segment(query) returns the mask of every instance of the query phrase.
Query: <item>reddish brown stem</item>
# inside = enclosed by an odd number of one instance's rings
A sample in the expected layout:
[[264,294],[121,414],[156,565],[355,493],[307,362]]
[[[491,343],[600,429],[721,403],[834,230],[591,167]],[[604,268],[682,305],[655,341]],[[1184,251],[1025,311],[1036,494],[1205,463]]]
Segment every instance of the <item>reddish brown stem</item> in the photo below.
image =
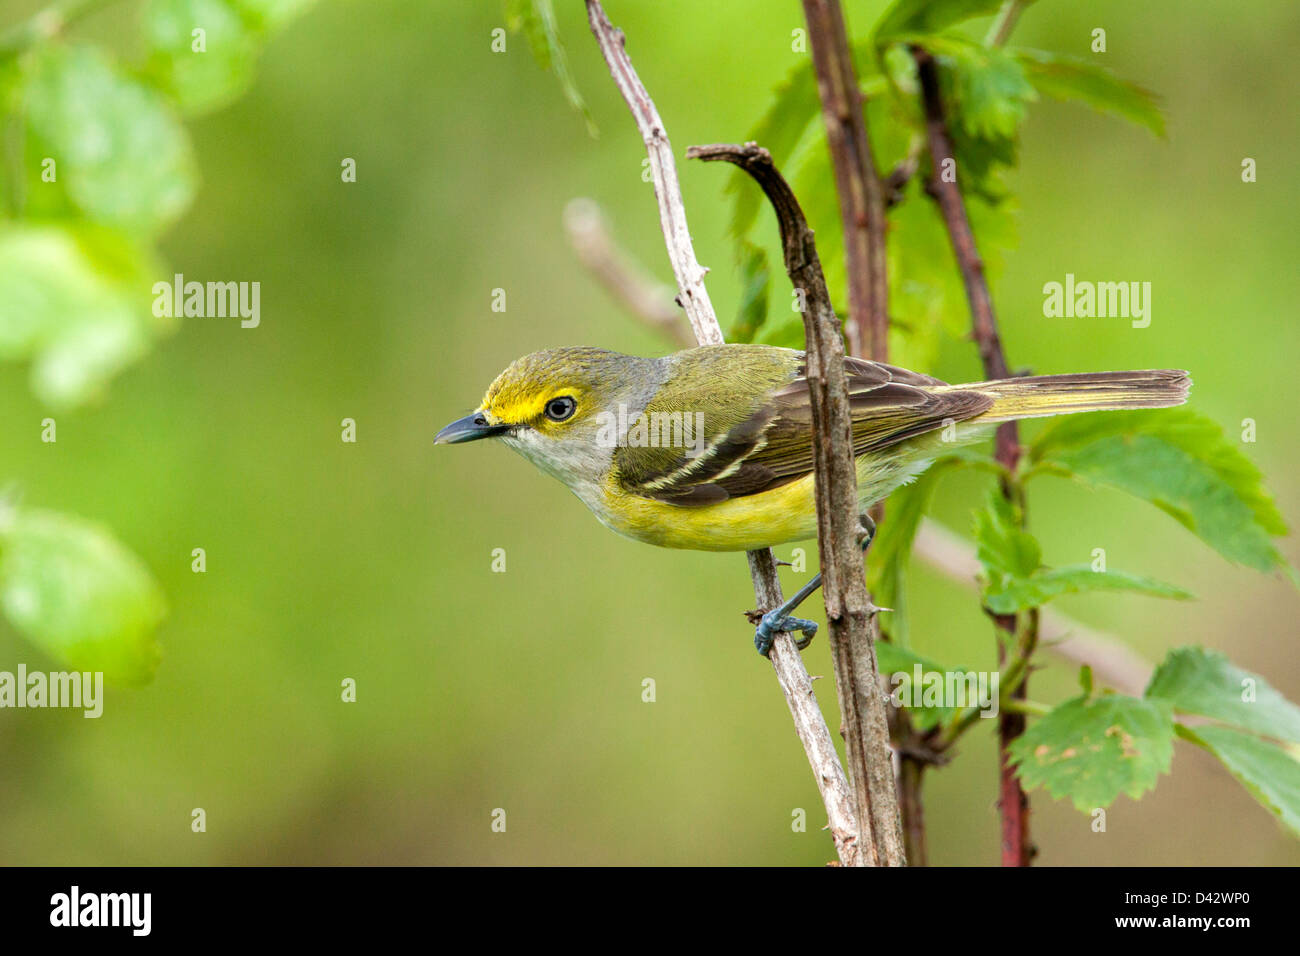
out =
[[869,141],[862,96],[839,0],[803,0],[813,63],[816,74],[841,209],[848,280],[848,333],[851,353],[886,362],[888,346],[888,297],[886,251],[885,191],[878,175]]
[[[957,165],[943,105],[937,64],[929,52],[915,45],[911,51],[918,68],[932,170],[926,188],[940,209],[964,284],[972,316],[972,329],[987,379],[1010,378],[983,266],[958,183]],[[1009,761],[1008,745],[1026,729],[1023,715],[1004,713],[999,717],[999,742],[1000,762],[999,807],[1001,819],[1002,865],[1027,867],[1033,854],[1028,831],[1029,812],[1027,799]],[[1016,424],[1008,421],[998,428],[995,453],[998,461],[1013,473],[1021,453]],[[998,627],[1009,634],[1016,632],[1015,617],[993,616]],[[1002,492],[1010,499],[1015,497],[1015,490],[1004,479]],[[1023,682],[1017,693],[1023,698],[1026,689]],[[999,663],[1004,661],[1005,652],[999,649]]]

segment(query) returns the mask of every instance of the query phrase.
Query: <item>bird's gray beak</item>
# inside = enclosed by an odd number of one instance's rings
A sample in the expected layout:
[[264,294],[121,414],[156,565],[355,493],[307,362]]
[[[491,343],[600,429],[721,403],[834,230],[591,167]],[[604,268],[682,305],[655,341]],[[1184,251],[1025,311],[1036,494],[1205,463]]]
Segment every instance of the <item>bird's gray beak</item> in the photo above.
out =
[[498,435],[508,430],[508,425],[491,425],[480,410],[479,411],[453,422],[444,428],[435,436],[434,444],[462,443]]

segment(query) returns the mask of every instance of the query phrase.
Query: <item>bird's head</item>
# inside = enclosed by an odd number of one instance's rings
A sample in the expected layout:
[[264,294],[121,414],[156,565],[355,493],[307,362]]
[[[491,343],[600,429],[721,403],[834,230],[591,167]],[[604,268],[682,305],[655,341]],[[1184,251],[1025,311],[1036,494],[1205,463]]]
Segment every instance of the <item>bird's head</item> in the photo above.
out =
[[543,469],[576,490],[583,484],[598,485],[608,473],[614,446],[608,439],[610,416],[618,416],[621,405],[626,416],[639,414],[662,381],[658,360],[633,357],[601,349],[581,347],[553,349],[530,354],[515,361],[491,383],[478,410],[440,430],[434,443],[458,443],[496,436]]

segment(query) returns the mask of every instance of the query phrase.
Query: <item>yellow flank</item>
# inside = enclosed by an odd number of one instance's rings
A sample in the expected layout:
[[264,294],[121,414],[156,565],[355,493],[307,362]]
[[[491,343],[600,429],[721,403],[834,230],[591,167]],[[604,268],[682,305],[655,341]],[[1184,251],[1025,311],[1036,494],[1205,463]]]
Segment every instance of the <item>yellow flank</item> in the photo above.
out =
[[[667,548],[712,551],[745,551],[813,538],[818,535],[813,476],[809,475],[772,490],[699,507],[684,507],[627,493],[607,484],[604,490],[602,506],[592,509],[606,526],[630,538]],[[925,469],[931,461],[927,458],[909,461],[865,455],[856,460],[859,503],[862,510]],[[929,445],[928,436],[921,436],[918,444]]]

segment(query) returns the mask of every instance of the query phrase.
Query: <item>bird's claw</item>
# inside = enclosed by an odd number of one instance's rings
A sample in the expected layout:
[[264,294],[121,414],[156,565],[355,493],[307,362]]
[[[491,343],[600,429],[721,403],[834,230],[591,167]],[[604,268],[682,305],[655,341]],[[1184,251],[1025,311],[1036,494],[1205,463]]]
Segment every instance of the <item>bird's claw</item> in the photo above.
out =
[[796,647],[801,651],[809,645],[817,631],[818,627],[816,622],[786,615],[774,610],[763,615],[757,626],[754,641],[757,652],[768,658],[776,633],[800,631],[805,636],[796,642]]

